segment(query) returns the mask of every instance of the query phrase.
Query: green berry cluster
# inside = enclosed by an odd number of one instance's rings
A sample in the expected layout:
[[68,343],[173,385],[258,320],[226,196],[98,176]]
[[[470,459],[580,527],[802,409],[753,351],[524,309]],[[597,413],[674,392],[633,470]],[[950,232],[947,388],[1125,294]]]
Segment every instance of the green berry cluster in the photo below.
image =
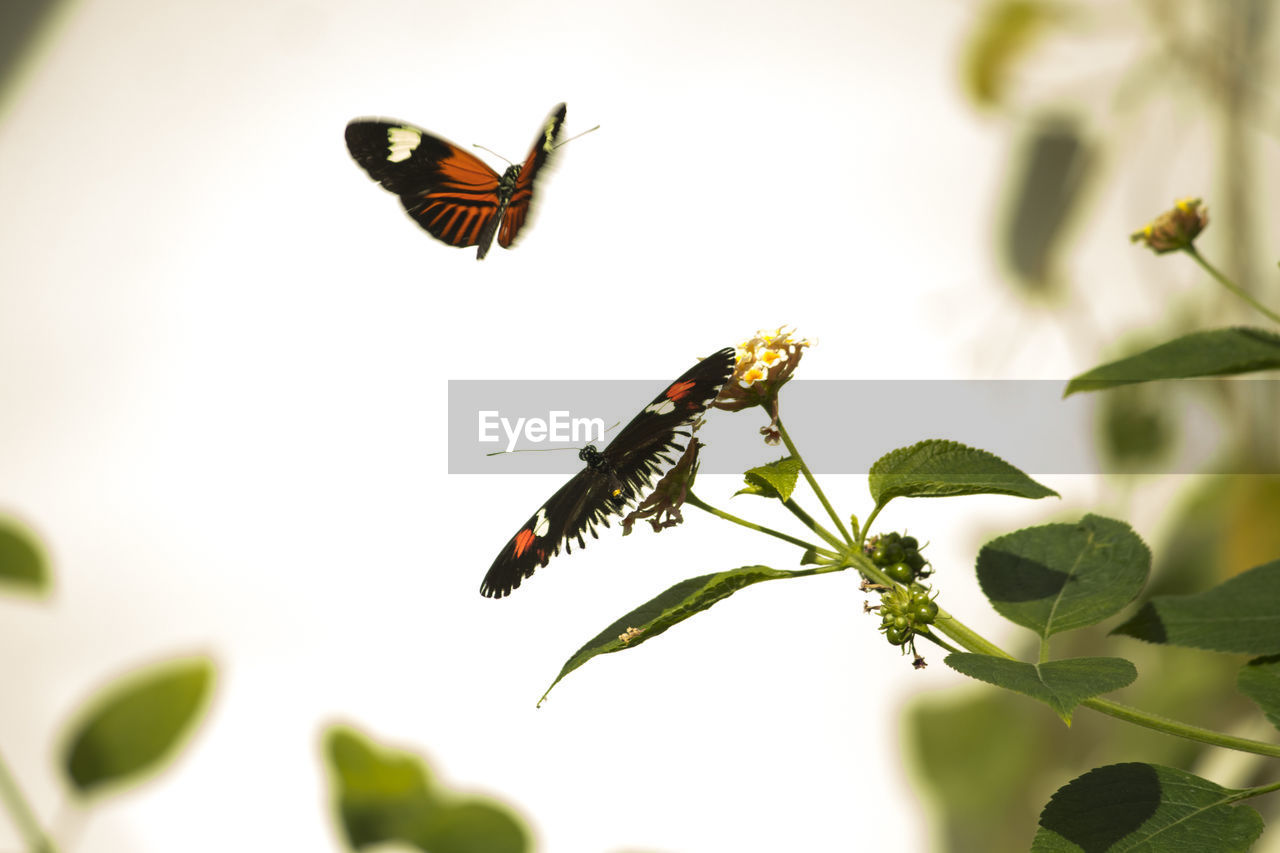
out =
[[929,589],[913,583],[910,587],[895,587],[882,595],[879,610],[882,620],[879,630],[884,633],[886,640],[892,645],[905,647],[912,643],[917,634],[927,630],[937,617],[938,608]]
[[920,552],[920,547],[916,538],[911,536],[903,536],[897,532],[890,532],[879,536],[872,537],[865,546],[866,552],[873,562],[894,580],[904,584],[909,584],[929,576],[933,572],[927,561]]

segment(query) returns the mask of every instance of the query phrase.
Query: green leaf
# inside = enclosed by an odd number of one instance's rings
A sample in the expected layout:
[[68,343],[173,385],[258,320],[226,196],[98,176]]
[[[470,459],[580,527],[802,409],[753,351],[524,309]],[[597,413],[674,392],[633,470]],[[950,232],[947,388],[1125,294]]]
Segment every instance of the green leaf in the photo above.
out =
[[1240,691],[1258,704],[1274,727],[1280,728],[1280,654],[1252,660],[1242,667],[1237,676],[1237,686]]
[[1129,620],[1112,631],[1149,642],[1185,646],[1222,652],[1267,655],[1280,653],[1280,559],[1242,573],[1207,591],[1193,595],[1153,597]]
[[1056,16],[1057,6],[1035,0],[1001,0],[997,2],[985,4],[966,40],[965,53],[962,69],[965,82],[971,96],[982,106],[997,106],[1002,102],[1008,82],[1016,77],[1017,65]]
[[1236,327],[1188,334],[1133,356],[1099,366],[1070,380],[1064,392],[1064,397],[1077,392],[1101,390],[1127,384],[1168,379],[1230,375],[1280,368],[1280,335],[1258,328]]
[[45,557],[36,536],[12,519],[0,517],[0,582],[8,582],[28,592],[41,593],[47,592],[50,580]]
[[784,501],[789,500],[794,490],[801,468],[800,461],[791,457],[785,457],[774,462],[748,470],[744,475],[747,487],[734,494],[752,494],[764,497],[777,497]]
[[1020,144],[1010,171],[1011,186],[1001,228],[1005,255],[1020,284],[1031,294],[1047,292],[1062,279],[1057,270],[1057,258],[1072,214],[1090,177],[1095,158],[1087,139],[1081,132],[1076,119],[1065,115],[1038,119],[1027,139]]
[[529,834],[520,821],[506,808],[483,797],[459,797],[434,781],[425,761],[415,754],[379,745],[361,733],[346,726],[331,726],[324,735],[325,749],[336,806],[350,846],[357,849],[389,842],[402,842],[432,853],[524,853],[530,848]]
[[529,835],[523,825],[506,809],[479,798],[472,797],[456,802],[446,803],[437,809],[419,846],[430,853],[524,853],[531,847]]
[[560,672],[539,701],[539,707],[552,689],[570,673],[594,657],[635,647],[657,636],[676,624],[708,608],[743,588],[765,580],[793,578],[812,575],[818,570],[783,571],[756,565],[690,578],[675,585],[621,617],[584,645],[567,660]]
[[340,726],[332,726],[325,734],[324,739],[338,813],[352,847],[356,848],[392,840],[407,840],[420,836],[434,805],[427,768],[415,755],[380,747],[357,731]]
[[74,788],[82,797],[97,791],[103,786],[125,781],[144,772],[156,769],[174,754],[204,710],[216,673],[215,664],[207,657],[192,657],[166,663],[133,673],[102,691],[88,704],[78,723],[71,728],[63,765]]
[[1034,664],[987,655],[967,653],[952,653],[945,660],[947,665],[967,676],[1031,697],[1047,704],[1070,726],[1074,707],[1086,699],[1125,687],[1136,679],[1137,671],[1132,663],[1121,658],[1099,657],[1077,658]]
[[1017,531],[987,542],[978,556],[977,571],[981,587],[995,609],[1008,620],[1037,632],[1041,637],[1094,624],[1118,612],[1138,595],[1147,580],[1152,556],[1148,548],[1126,523],[1088,514],[1077,524],[1051,524]]
[[1034,853],[1103,853],[1107,851],[1145,851],[1233,853],[1247,851],[1265,828],[1261,816],[1250,807],[1229,805],[1239,793],[1177,769],[1158,765],[1129,763],[1096,768],[1074,780],[1056,792],[1041,814],[1039,830],[1031,848]]
[[1041,485],[1022,472],[992,454],[954,442],[936,439],[923,441],[909,447],[896,449],[878,459],[871,467],[868,479],[871,494],[877,505],[881,506],[896,497],[942,497],[981,494],[1002,494],[1030,498],[1057,496],[1056,492]]

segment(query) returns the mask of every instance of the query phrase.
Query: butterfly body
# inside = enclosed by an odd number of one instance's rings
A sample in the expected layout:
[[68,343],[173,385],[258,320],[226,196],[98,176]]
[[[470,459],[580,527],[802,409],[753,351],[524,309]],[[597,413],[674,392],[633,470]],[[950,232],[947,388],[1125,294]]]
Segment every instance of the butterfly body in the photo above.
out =
[[585,533],[597,539],[596,524],[609,525],[609,518],[618,515],[648,487],[665,462],[672,463],[671,454],[685,449],[675,439],[690,436],[687,428],[700,417],[734,371],[735,360],[734,349],[726,348],[701,361],[670,385],[626,425],[602,452],[589,444],[578,455],[587,465],[544,503],[503,548],[486,575],[480,592],[487,597],[505,597],[563,547],[571,553],[573,541],[585,548]]
[[500,175],[471,152],[411,124],[387,119],[355,119],[346,126],[345,139],[352,158],[387,190],[398,195],[407,213],[424,229],[441,241],[456,247],[477,246],[477,259],[484,259],[496,235],[499,245],[509,249],[530,217],[534,196],[534,181],[556,147],[566,114],[565,104],[561,104],[548,116],[524,163],[511,165]]

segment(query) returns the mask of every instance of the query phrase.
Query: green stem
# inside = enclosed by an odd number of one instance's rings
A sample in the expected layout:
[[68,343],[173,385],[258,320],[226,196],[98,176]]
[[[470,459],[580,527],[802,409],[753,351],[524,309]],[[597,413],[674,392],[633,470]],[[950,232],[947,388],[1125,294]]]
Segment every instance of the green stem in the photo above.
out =
[[1182,249],[1189,255],[1216,280],[1233,293],[1245,301],[1254,308],[1262,313],[1274,322],[1280,323],[1280,316],[1270,310],[1261,304],[1245,291],[1229,279],[1208,261],[1195,249],[1194,245],[1188,245]]
[[1215,746],[1273,757],[1280,757],[1280,744],[1269,743],[1229,735],[1180,722],[1104,699],[1094,698],[1085,700],[1081,704],[1094,710],[1153,730]]
[[839,539],[824,528],[793,500],[789,498],[782,504],[804,524],[819,535],[836,549],[842,551],[846,546]]
[[819,499],[847,544],[852,547],[853,541],[842,520],[835,511],[818,484],[816,480],[791,439],[779,417],[776,422],[779,433],[791,456],[799,462],[803,474],[806,480]]
[[816,552],[833,559],[841,557],[839,553],[819,547],[800,539],[789,535],[740,518],[705,503],[691,491],[686,494],[685,504],[694,506],[720,518],[780,539],[807,550],[811,549]]
[[1236,802],[1280,790],[1280,781],[1266,785],[1242,790],[1235,796],[1230,798],[1229,802]]
[[878,504],[873,510],[867,518],[863,526],[859,532],[857,540],[860,546],[865,541],[866,537],[870,530],[873,522],[880,512],[885,504]]
[[32,853],[56,853],[57,849],[51,840],[47,837],[38,824],[31,810],[12,776],[4,759],[0,755],[0,799],[5,803],[17,827],[26,840]]
[[[1229,735],[1180,722],[1104,699],[1090,698],[1080,704],[1101,713],[1163,733],[1216,746],[1273,757],[1280,757],[1280,745]],[[962,624],[940,608],[933,628],[951,638],[970,651],[1011,659],[1015,658]]]

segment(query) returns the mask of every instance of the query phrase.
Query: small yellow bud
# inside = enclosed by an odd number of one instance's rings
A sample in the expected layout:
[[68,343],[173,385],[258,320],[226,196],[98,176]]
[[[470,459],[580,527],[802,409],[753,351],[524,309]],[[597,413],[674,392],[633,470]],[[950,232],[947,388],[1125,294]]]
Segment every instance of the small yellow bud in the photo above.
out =
[[1208,214],[1199,198],[1188,198],[1176,202],[1173,208],[1161,214],[1143,228],[1131,234],[1131,242],[1142,242],[1158,254],[1189,248],[1195,239],[1208,224]]

